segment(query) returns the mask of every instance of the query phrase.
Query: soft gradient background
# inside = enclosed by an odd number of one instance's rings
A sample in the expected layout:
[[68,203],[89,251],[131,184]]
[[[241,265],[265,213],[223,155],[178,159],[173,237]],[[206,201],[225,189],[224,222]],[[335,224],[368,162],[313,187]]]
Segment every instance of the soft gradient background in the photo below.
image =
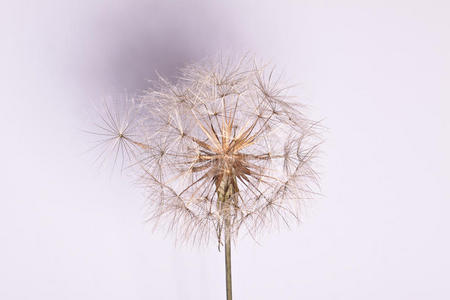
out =
[[450,141],[450,4],[446,1],[97,1],[22,1],[1,1],[0,8],[0,144],[0,299],[225,299],[224,253],[218,253],[215,244],[208,248],[176,247],[172,237],[153,232],[144,223],[145,202],[143,193],[129,178],[94,165],[92,155],[82,153],[90,147],[82,130],[90,127],[92,106],[105,96],[139,92],[158,72],[173,79],[177,67],[221,50],[235,52],[250,51],[277,64],[289,80],[301,83],[296,92],[311,108],[310,115],[328,127],[321,163],[323,197],[312,203],[303,226],[264,237],[259,245],[248,239],[241,240],[233,253],[234,299],[435,299],[450,299],[450,217]]

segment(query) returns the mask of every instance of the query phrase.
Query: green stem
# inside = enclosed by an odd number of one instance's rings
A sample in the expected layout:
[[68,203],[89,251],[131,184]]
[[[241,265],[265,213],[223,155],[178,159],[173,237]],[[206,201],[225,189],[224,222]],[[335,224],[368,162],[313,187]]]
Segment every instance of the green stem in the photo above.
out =
[[232,288],[231,269],[231,243],[230,239],[231,233],[230,222],[229,218],[226,218],[225,223],[225,256],[226,278],[226,290],[227,300],[232,300]]
[[220,183],[217,190],[219,203],[222,208],[224,225],[225,237],[225,259],[226,281],[226,294],[227,300],[232,300],[232,290],[231,267],[231,211],[232,207],[231,202],[233,193],[235,189],[234,176],[224,175]]

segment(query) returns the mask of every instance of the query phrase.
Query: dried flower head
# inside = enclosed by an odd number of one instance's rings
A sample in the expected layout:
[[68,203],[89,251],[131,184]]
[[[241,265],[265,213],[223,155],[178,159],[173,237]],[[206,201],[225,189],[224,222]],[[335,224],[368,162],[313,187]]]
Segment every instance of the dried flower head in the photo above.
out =
[[207,61],[189,66],[181,70],[181,75],[177,83],[173,84],[161,78],[156,85],[133,104],[133,113],[128,115],[128,124],[108,112],[103,133],[114,138],[115,145],[125,151],[127,156],[132,157],[131,164],[138,167],[151,204],[151,220],[164,223],[181,238],[192,241],[206,242],[214,235],[221,245],[226,236],[236,237],[239,231],[244,231],[253,236],[261,230],[298,220],[302,201],[312,195],[317,176],[311,165],[319,144],[316,133],[316,123],[304,118],[303,107],[288,96],[288,88],[281,86],[272,69],[267,66],[259,66],[247,57],[237,61]]

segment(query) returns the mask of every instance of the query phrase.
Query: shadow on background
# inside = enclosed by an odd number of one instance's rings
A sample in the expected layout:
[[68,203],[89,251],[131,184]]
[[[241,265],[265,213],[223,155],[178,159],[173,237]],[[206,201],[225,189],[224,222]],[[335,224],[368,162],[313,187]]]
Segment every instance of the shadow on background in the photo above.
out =
[[164,77],[172,80],[176,78],[178,68],[186,64],[216,53],[222,49],[228,49],[232,46],[234,38],[232,25],[228,24],[226,9],[219,4],[197,1],[188,1],[177,3],[143,3],[133,2],[121,3],[110,6],[104,6],[95,12],[86,23],[78,36],[72,40],[74,47],[72,62],[76,76],[75,80],[81,89],[87,89],[92,96],[96,97],[123,92],[133,94],[138,93],[149,86],[148,80],[156,78],[156,71]]

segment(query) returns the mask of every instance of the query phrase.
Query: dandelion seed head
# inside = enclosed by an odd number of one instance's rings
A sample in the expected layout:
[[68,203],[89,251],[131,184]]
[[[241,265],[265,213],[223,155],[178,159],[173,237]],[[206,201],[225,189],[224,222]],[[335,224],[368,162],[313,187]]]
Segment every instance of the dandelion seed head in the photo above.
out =
[[[305,118],[302,112],[304,108],[288,95],[289,88],[282,85],[273,68],[266,65],[260,66],[247,56],[237,61],[218,59],[190,65],[182,69],[179,81],[173,84],[161,78],[157,84],[134,103],[133,114],[126,116],[136,124],[130,131],[130,126],[107,128],[107,132],[121,140],[130,152],[130,164],[139,170],[142,183],[147,189],[151,212],[150,220],[173,231],[183,240],[207,243],[213,236],[221,242],[225,219],[230,222],[231,232],[235,238],[242,230],[253,237],[263,230],[290,224],[300,218],[302,202],[312,197],[318,177],[312,166],[317,153],[319,142],[316,123]],[[225,194],[229,202],[225,203],[219,196]]]

